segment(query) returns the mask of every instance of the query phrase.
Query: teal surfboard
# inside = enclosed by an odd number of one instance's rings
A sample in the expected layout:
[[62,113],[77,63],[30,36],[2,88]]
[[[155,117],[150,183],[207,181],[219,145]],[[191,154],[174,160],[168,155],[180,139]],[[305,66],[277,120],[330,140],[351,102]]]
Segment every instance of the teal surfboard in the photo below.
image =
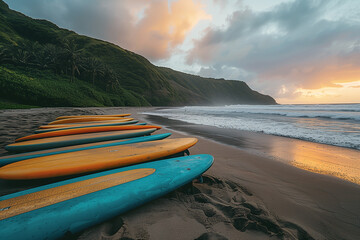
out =
[[65,153],[80,151],[89,149],[93,149],[106,147],[122,145],[135,143],[142,142],[158,140],[164,139],[170,136],[172,133],[165,133],[163,134],[159,134],[155,135],[138,137],[120,140],[93,143],[89,144],[84,144],[67,147],[51,149],[41,151],[37,151],[19,154],[10,155],[2,157],[0,157],[0,166],[23,160],[39,157]]
[[203,154],[162,160],[135,165],[80,177],[43,186],[19,192],[0,197],[0,235],[2,239],[37,239],[57,239],[68,233],[75,233],[107,220],[168,193],[192,181],[210,168],[213,162],[213,156]]

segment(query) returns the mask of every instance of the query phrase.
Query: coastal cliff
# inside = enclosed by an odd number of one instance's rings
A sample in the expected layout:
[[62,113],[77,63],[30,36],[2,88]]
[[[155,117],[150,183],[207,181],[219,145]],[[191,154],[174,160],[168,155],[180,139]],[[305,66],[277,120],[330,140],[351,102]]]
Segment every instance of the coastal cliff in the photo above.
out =
[[167,68],[155,66],[144,57],[111,43],[81,35],[69,30],[63,29],[48,21],[33,19],[10,9],[7,4],[0,0],[0,102],[8,104],[24,104],[34,106],[164,106],[199,105],[248,104],[276,104],[275,100],[269,96],[261,94],[251,89],[245,82],[241,81],[207,78],[180,72]]

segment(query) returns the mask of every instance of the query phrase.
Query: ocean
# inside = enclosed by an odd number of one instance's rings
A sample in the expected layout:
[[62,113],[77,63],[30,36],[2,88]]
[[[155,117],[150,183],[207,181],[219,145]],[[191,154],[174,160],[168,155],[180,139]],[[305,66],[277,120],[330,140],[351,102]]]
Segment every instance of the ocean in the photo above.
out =
[[177,108],[163,109],[153,112],[147,112],[146,114],[161,116],[171,119],[184,121],[190,123],[214,126],[221,128],[237,129],[293,138],[314,142],[343,147],[360,150],[360,104],[334,104],[300,105],[239,105],[217,106],[189,106]]

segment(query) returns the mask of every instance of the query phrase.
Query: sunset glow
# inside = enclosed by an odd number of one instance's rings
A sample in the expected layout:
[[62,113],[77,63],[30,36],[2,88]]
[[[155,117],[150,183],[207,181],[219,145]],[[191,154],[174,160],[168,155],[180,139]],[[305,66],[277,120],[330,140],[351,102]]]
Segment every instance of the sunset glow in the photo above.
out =
[[294,93],[298,95],[295,99],[277,98],[278,103],[287,104],[303,103],[306,104],[329,103],[354,103],[354,98],[356,102],[359,98],[360,88],[360,80],[355,82],[343,83],[338,83],[339,87],[327,87],[316,89],[308,89],[298,88]]

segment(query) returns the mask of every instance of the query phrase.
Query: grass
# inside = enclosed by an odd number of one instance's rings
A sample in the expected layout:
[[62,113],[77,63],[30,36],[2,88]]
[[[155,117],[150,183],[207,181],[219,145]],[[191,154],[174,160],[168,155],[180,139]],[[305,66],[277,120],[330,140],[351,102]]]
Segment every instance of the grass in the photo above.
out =
[[38,108],[38,106],[27,105],[23,104],[19,104],[17,103],[0,100],[0,109],[23,109]]
[[46,107],[55,106],[68,106],[85,107],[94,106],[98,107],[109,106],[142,106],[150,105],[145,100],[133,93],[124,89],[119,90],[119,94],[110,94],[96,87],[89,83],[75,79],[72,83],[68,76],[57,75],[49,71],[44,71],[28,68],[22,68],[10,66],[0,66],[0,74],[1,78],[0,85],[0,95],[5,99],[21,104]]

